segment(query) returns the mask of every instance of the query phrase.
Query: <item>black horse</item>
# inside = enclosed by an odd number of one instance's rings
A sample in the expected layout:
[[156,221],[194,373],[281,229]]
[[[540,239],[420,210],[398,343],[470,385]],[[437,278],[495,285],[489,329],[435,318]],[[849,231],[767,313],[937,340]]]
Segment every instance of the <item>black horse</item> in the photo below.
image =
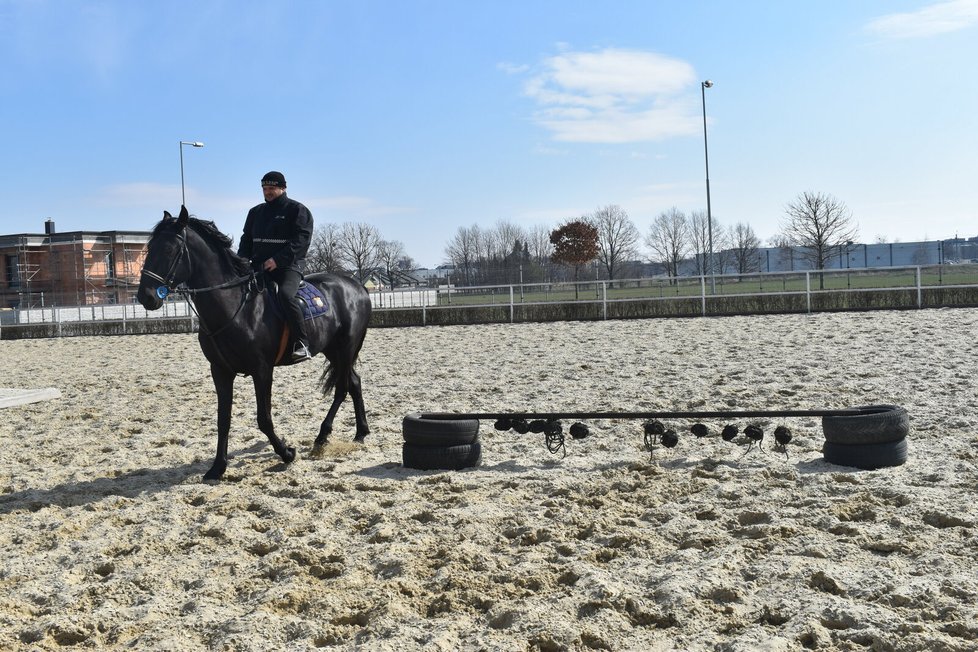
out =
[[[296,450],[275,434],[271,413],[273,367],[292,363],[288,352],[286,325],[277,308],[274,293],[264,291],[264,279],[253,271],[249,261],[231,252],[231,240],[211,223],[190,217],[183,206],[178,219],[166,213],[151,235],[136,298],[148,311],[160,308],[168,292],[175,290],[191,296],[199,319],[199,344],[210,365],[218,400],[218,442],[215,460],[204,479],[220,479],[226,470],[234,378],[239,374],[252,377],[256,393],[258,425],[284,463],[292,462]],[[356,420],[355,441],[360,442],[369,434],[359,374],[353,369],[366,334],[372,304],[364,287],[348,277],[330,274],[316,274],[306,277],[306,283],[316,285],[326,297],[326,312],[306,323],[310,354],[324,353],[327,361],[320,380],[324,397],[332,390],[334,398],[314,443],[313,454],[317,453],[328,440],[337,411],[349,392],[353,400]]]

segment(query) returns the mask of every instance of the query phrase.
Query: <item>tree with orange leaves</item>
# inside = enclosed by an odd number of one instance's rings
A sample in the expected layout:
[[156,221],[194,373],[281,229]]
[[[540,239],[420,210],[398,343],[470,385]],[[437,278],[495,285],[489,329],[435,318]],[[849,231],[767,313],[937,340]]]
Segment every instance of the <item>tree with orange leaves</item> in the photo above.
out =
[[[550,241],[554,248],[551,259],[556,263],[574,267],[574,280],[578,281],[581,268],[596,259],[599,251],[598,240],[598,230],[586,220],[582,219],[569,220],[551,232]],[[579,286],[575,284],[575,298],[579,298]]]

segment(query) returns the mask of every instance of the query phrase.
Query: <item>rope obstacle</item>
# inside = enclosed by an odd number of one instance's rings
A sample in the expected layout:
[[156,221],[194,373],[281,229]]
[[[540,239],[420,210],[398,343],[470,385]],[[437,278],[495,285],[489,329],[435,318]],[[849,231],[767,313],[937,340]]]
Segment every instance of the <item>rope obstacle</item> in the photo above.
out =
[[[862,416],[873,412],[872,408],[853,408],[846,409],[796,410],[698,411],[619,412],[503,412],[449,413],[429,412],[418,415],[423,419],[438,420],[492,420],[497,431],[514,431],[520,434],[543,434],[547,450],[553,454],[561,453],[563,458],[567,453],[562,420],[574,420],[568,431],[572,439],[584,439],[591,434],[584,420],[643,420],[643,442],[652,459],[657,443],[670,450],[679,444],[679,434],[673,429],[667,428],[661,420],[676,419],[694,420],[709,419],[741,419]],[[755,448],[763,452],[764,430],[756,423],[751,423],[742,430],[748,444],[744,456]],[[774,429],[775,448],[788,458],[787,447],[793,437],[789,428],[782,424]],[[741,431],[736,424],[726,424],[719,433],[725,442],[733,442]],[[688,429],[696,438],[703,438],[710,435],[710,429],[698,420]]]

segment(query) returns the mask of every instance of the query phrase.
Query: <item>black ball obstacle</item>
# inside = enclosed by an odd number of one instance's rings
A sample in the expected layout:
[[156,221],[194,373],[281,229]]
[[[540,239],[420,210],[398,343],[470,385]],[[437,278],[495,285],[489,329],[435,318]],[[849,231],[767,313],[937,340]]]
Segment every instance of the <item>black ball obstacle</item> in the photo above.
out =
[[[663,420],[677,419],[697,421],[688,429],[698,439],[710,437],[710,429],[701,421],[708,419],[744,420],[820,417],[825,441],[823,456],[830,463],[864,469],[898,466],[906,461],[906,438],[909,432],[909,419],[905,408],[893,405],[870,405],[844,409],[792,410],[678,411],[630,412],[489,412],[449,413],[429,412],[407,415],[404,420],[405,466],[427,469],[457,469],[481,464],[481,446],[477,435],[480,420],[493,421],[495,430],[543,435],[548,452],[566,454],[565,438],[562,420],[574,420],[568,431],[573,440],[589,437],[589,428],[582,422],[592,420],[643,420],[644,443],[651,456],[657,444],[670,450],[679,444],[679,433],[663,424]],[[758,423],[752,421],[741,431],[736,424],[726,423],[719,434],[724,441],[733,442],[741,433],[748,443],[744,456],[755,448],[763,452],[764,431]],[[790,429],[782,423],[774,429],[775,449],[788,456],[787,448],[793,437]]]

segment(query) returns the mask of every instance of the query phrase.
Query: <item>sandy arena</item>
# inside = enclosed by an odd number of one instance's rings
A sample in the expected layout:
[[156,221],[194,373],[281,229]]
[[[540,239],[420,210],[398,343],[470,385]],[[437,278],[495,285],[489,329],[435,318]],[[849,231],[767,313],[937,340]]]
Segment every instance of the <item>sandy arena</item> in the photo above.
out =
[[[352,446],[352,405],[344,404],[328,452],[318,461],[308,454],[326,407],[316,388],[323,358],[276,372],[274,400],[277,431],[299,449],[297,462],[284,469],[256,425],[250,379],[237,379],[229,472],[219,485],[201,480],[214,455],[216,402],[207,366],[193,335],[0,341],[5,387],[59,389],[62,398],[0,410],[4,449],[0,459],[0,650],[267,650],[978,650],[978,380],[975,349],[978,309],[372,330],[359,361],[372,433],[364,447]],[[682,421],[679,447],[646,452],[638,421],[590,421],[591,438],[568,441],[565,459],[546,452],[542,435],[501,433],[482,422],[483,467],[456,472],[424,472],[401,468],[401,419],[415,411],[596,411],[825,409],[882,403],[904,405],[911,417],[909,460],[904,466],[867,472],[822,461],[820,419],[784,419],[794,432],[789,458],[769,450],[748,453],[716,435],[695,439]]]

